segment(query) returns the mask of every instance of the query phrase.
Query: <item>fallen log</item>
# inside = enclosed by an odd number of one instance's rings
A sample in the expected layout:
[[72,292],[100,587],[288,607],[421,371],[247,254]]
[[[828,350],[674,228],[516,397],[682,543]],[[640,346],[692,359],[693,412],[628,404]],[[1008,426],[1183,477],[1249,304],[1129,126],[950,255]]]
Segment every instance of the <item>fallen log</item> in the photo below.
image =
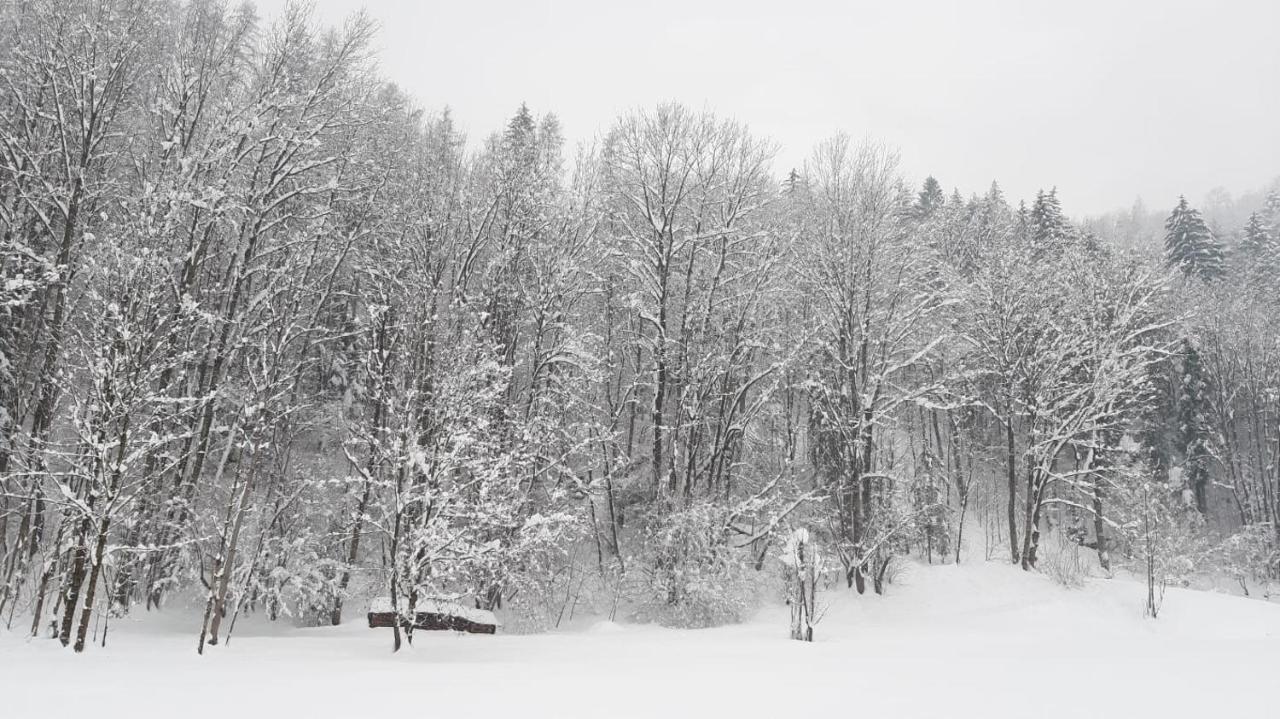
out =
[[415,629],[437,631],[447,630],[479,634],[495,634],[497,629],[501,624],[492,612],[465,607],[460,604],[431,601],[419,601],[415,607],[411,622],[409,617],[397,614],[393,609],[389,599],[384,597],[373,600],[367,616],[369,628],[389,628],[398,625],[403,629],[411,626]]

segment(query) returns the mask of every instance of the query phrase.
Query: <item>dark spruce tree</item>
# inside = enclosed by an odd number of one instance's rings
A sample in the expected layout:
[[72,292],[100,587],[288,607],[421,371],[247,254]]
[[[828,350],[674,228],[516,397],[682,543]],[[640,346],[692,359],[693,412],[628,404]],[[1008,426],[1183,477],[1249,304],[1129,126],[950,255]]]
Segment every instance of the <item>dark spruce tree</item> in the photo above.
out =
[[804,182],[803,178],[794,167],[789,172],[784,186],[785,190],[788,194],[793,194],[803,187]]
[[1029,239],[1033,245],[1036,256],[1058,256],[1074,235],[1073,227],[1063,213],[1054,187],[1047,194],[1042,190],[1038,192],[1029,214]]
[[1183,458],[1182,476],[1184,487],[1191,492],[1197,510],[1203,515],[1207,515],[1208,509],[1207,489],[1209,482],[1210,445],[1208,423],[1206,418],[1207,390],[1199,351],[1191,340],[1183,338],[1182,363],[1178,402],[1179,437]]
[[1273,240],[1259,213],[1255,212],[1250,215],[1243,232],[1240,245],[1242,253],[1251,254],[1255,256],[1271,251],[1273,247]]
[[945,204],[945,196],[940,184],[932,175],[925,179],[922,189],[919,194],[915,207],[915,212],[918,218],[923,219],[930,217]]
[[1180,355],[1175,355],[1153,365],[1148,369],[1147,400],[1142,410],[1137,432],[1142,450],[1142,456],[1157,482],[1163,486],[1169,486],[1171,468],[1182,451],[1182,434],[1180,430],[1180,411],[1179,400],[1181,396],[1182,364]]
[[1262,216],[1256,212],[1251,214],[1242,234],[1238,251],[1235,255],[1236,264],[1242,277],[1251,288],[1259,289],[1271,286],[1280,276],[1280,248],[1272,232],[1263,221]]
[[1168,265],[1180,269],[1185,276],[1210,281],[1222,276],[1224,269],[1224,254],[1221,246],[1211,232],[1198,211],[1190,207],[1184,197],[1180,197],[1178,204],[1166,221],[1165,258]]
[[1262,219],[1264,223],[1270,231],[1272,239],[1280,246],[1280,190],[1272,190],[1267,194],[1262,212]]

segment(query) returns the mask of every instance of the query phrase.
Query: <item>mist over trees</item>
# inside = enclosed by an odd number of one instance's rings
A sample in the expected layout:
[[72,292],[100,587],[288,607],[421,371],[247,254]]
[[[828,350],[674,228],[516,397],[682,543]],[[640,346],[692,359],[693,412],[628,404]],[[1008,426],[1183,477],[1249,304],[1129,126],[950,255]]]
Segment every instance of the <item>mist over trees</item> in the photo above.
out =
[[471,149],[447,113],[426,112],[375,73],[372,24],[358,15],[336,30],[317,26],[300,5],[266,25],[248,7],[207,0],[0,0],[0,620],[81,650],[117,616],[194,600],[204,619],[192,632],[201,649],[224,641],[244,613],[337,625],[374,596],[388,596],[399,613],[441,598],[506,612],[527,629],[551,628],[580,610],[696,627],[738,620],[767,589],[763,575],[790,575],[799,601],[795,632],[812,637],[818,555],[852,591],[884,593],[902,556],[963,563],[975,534],[1023,569],[1053,571],[1048,538],[1149,578],[1148,611],[1158,613],[1161,587],[1209,572],[1255,593],[1280,574],[1280,186],[1209,222],[1184,198],[1169,198],[1154,237],[1147,209],[1075,224],[1054,188],[1017,203],[994,184],[972,196],[906,181],[893,150],[840,135],[821,143],[803,166],[776,177],[773,144],[739,123],[672,103],[625,113],[586,148],[566,148],[556,116],[517,106],[502,131]]

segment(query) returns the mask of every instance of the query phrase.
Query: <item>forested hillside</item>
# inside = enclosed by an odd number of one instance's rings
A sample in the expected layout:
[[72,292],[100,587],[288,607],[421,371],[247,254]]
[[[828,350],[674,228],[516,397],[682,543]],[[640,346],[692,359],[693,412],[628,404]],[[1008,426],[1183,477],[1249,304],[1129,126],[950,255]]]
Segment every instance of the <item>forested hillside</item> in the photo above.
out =
[[850,592],[882,592],[901,557],[962,564],[973,532],[1025,571],[1045,571],[1049,537],[1096,555],[1100,568],[1148,577],[1148,613],[1158,614],[1163,587],[1214,574],[1257,596],[1280,575],[1280,186],[1266,188],[1243,225],[1211,227],[1187,198],[1159,198],[1166,221],[1154,239],[1134,214],[1077,225],[1051,185],[1024,203],[993,184],[975,195],[904,177],[893,150],[840,135],[819,144],[803,167],[777,169],[774,145],[741,123],[673,103],[627,112],[584,147],[567,147],[552,108],[514,106],[501,134],[467,141],[437,98],[408,98],[375,71],[373,26],[358,15],[336,30],[318,26],[300,6],[271,22],[217,0],[0,0],[0,622],[83,650],[94,622],[195,598],[204,614],[191,639],[216,645],[245,613],[322,625],[358,618],[372,596],[390,596],[398,612],[439,599],[503,611],[513,627],[550,628],[575,611],[688,627],[737,622],[759,601],[763,576],[783,576],[802,593],[819,555]]

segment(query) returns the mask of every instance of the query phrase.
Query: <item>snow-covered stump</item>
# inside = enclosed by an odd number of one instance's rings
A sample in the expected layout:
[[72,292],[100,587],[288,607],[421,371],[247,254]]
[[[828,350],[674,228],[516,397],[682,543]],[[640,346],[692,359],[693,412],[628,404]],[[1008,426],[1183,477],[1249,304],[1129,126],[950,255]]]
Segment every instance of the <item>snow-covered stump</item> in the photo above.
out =
[[801,528],[793,531],[788,537],[783,549],[783,561],[785,568],[788,601],[791,611],[790,626],[792,639],[811,642],[813,638],[813,626],[815,622],[817,579],[820,572],[818,556],[806,529]]

